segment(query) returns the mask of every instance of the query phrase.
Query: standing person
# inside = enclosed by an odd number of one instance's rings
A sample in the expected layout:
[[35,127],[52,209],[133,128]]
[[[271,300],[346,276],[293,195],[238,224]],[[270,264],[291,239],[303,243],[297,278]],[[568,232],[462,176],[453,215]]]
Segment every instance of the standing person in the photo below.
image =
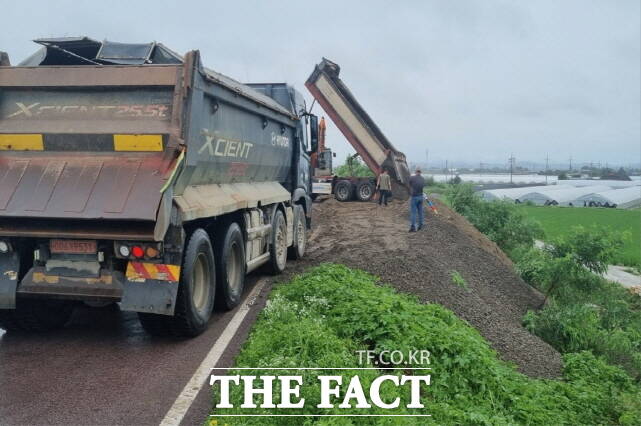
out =
[[380,205],[384,203],[386,207],[388,204],[388,199],[391,194],[391,179],[386,169],[384,169],[378,178],[377,184],[377,188],[379,192],[379,199],[378,204]]
[[421,175],[421,170],[417,168],[414,175],[411,176],[409,181],[410,191],[410,218],[411,222],[409,232],[415,232],[423,228],[424,215],[424,211],[423,207],[424,197],[423,189],[425,185],[425,180]]

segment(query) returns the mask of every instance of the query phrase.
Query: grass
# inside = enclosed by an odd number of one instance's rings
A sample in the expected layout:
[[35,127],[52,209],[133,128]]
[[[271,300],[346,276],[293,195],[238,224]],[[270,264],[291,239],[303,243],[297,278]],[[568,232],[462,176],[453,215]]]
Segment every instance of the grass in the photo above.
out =
[[[565,366],[562,380],[531,379],[517,372],[513,365],[502,361],[477,330],[440,305],[420,303],[415,297],[398,293],[390,287],[381,285],[376,278],[364,272],[333,264],[324,264],[275,289],[235,362],[235,367],[249,370],[230,370],[227,374],[262,375],[264,370],[250,370],[258,367],[348,367],[372,367],[372,364],[360,364],[355,351],[369,349],[381,354],[386,350],[430,350],[431,384],[420,394],[424,409],[405,408],[408,398],[408,391],[390,386],[382,389],[382,400],[391,401],[398,397],[403,401],[397,409],[319,409],[320,391],[315,372],[305,373],[300,396],[306,399],[305,407],[297,409],[243,409],[238,406],[243,402],[242,386],[232,387],[231,398],[234,408],[213,410],[208,424],[301,424],[301,417],[229,417],[224,414],[357,414],[432,414],[428,418],[398,417],[306,417],[304,424],[459,424],[641,424],[641,391],[624,371],[587,352],[564,355]],[[404,374],[400,368],[396,373],[373,370],[330,370],[323,373],[343,376],[343,383],[358,373],[365,389],[380,374]],[[274,403],[278,403],[279,389],[274,390]],[[425,367],[408,363],[404,367]],[[334,398],[333,403],[338,404],[342,398]]]
[[641,265],[641,209],[628,210],[614,209],[586,208],[554,207],[521,206],[521,209],[526,212],[528,216],[540,222],[547,236],[551,237],[567,234],[573,226],[579,225],[590,227],[594,225],[607,227],[615,231],[627,232],[628,234],[623,248],[616,258],[616,263],[628,266],[634,266]]

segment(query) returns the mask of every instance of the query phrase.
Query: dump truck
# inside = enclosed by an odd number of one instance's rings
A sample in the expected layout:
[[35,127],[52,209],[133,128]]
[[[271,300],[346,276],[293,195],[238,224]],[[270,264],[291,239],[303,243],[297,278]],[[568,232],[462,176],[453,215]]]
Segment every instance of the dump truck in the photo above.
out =
[[118,302],[121,310],[137,312],[144,329],[155,335],[195,336],[205,331],[214,307],[233,309],[241,300],[246,274],[262,266],[277,274],[285,269],[288,257],[296,259],[305,255],[307,231],[311,222],[311,184],[310,153],[317,148],[316,118],[307,113],[303,97],[290,85],[258,85],[250,87],[203,66],[198,50],[181,56],[160,43],[118,43],[79,37],[35,40],[42,48],[18,65],[0,67],[0,328],[44,331],[64,326],[77,302],[98,306]]
[[[404,154],[396,149],[379,128],[339,77],[341,67],[324,57],[308,78],[305,84],[315,100],[319,103],[368,167],[378,176],[383,170],[387,170],[392,180],[392,194],[396,199],[405,200],[409,197],[409,169]],[[328,176],[324,170],[315,169],[314,185],[315,193],[333,193],[338,201],[348,201],[355,198],[361,201],[369,201],[375,192],[375,180],[371,178]],[[312,156],[327,162],[327,158],[331,159],[331,155],[321,142],[318,151]]]

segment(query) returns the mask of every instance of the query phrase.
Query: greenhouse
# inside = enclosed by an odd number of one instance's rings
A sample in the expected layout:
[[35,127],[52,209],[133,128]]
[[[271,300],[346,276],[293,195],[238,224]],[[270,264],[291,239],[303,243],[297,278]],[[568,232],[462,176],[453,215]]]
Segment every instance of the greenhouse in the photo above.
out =
[[578,198],[576,201],[590,207],[610,207],[627,209],[625,208],[633,208],[641,206],[641,186],[634,186],[622,189],[617,189],[590,194],[587,194]]
[[584,187],[598,185],[605,185],[611,187],[611,189],[615,189],[628,188],[634,186],[641,186],[641,180],[624,181],[618,180],[607,180],[585,179],[577,179],[575,180],[558,180],[556,184],[560,185],[578,187]]
[[520,197],[528,193],[539,189],[552,188],[556,188],[556,186],[528,186],[530,187],[506,188],[480,191],[479,194],[483,199],[487,201],[504,200],[508,200],[515,201]]
[[573,206],[584,206],[583,202],[577,203],[578,198],[586,195],[610,190],[610,186],[602,185],[583,187],[576,187],[560,185],[553,188],[545,188],[529,192],[518,198],[517,202],[523,203],[528,201],[538,205],[550,205]]

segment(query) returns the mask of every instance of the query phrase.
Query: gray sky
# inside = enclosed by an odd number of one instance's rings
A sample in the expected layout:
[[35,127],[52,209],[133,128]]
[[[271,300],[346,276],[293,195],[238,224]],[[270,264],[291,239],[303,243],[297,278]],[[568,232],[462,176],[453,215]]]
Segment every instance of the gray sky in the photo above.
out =
[[[244,82],[287,81],[312,100],[302,84],[323,55],[342,66],[341,77],[391,141],[413,161],[425,161],[425,149],[429,149],[430,163],[445,160],[505,163],[511,152],[518,160],[542,162],[547,153],[556,162],[565,162],[571,155],[576,163],[594,161],[627,164],[641,162],[641,3],[637,0],[436,1],[255,1],[89,1],[5,2],[0,6],[0,50],[6,50],[15,64],[37,49],[30,40],[37,37],[87,35],[93,38],[127,42],[161,41],[180,53],[200,48],[205,65]],[[341,160],[352,149],[334,126],[328,129],[328,141]]]

